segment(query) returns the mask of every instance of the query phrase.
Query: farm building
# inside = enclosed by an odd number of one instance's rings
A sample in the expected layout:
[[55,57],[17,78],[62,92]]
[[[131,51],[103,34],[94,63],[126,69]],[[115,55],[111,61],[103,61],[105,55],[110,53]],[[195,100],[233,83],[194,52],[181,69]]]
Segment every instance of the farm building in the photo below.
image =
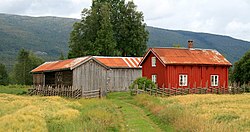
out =
[[51,62],[46,62],[30,72],[33,74],[33,82],[34,86],[71,86],[75,89],[81,89],[84,93],[84,91],[88,91],[101,89],[105,92],[112,91],[127,91],[130,85],[136,78],[141,77],[141,69],[138,65],[142,58],[140,57],[111,57],[91,56],[82,57],[73,59],[55,61]]
[[192,47],[194,41],[189,41],[189,48],[150,48],[145,55],[139,65],[142,66],[142,76],[146,77],[156,83],[157,83],[159,87],[165,86],[163,87],[174,88],[195,88],[199,87],[204,88],[222,88],[220,87],[228,88],[228,70],[231,65],[232,64],[216,50],[206,49],[196,49]]

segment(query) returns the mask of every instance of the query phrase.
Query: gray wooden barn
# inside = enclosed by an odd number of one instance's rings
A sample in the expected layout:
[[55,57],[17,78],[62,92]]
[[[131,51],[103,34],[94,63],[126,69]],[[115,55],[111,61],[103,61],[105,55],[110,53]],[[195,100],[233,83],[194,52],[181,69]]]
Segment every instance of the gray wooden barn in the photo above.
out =
[[142,76],[141,69],[138,65],[142,58],[140,57],[112,57],[90,56],[75,58],[74,59],[62,60],[50,62],[46,62],[30,72],[33,74],[33,86],[71,86],[75,89],[81,89],[83,93],[85,91],[98,90],[102,89],[103,93],[117,91],[126,91],[129,89],[129,85],[137,78]]

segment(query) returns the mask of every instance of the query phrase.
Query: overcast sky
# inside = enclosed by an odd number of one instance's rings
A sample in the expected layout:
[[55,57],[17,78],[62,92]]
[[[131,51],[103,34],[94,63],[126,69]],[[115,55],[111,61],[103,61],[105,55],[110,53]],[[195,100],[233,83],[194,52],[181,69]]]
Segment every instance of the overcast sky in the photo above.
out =
[[[190,31],[211,33],[231,36],[235,38],[246,40],[250,41],[250,0],[134,0],[134,3],[138,6],[138,10],[144,12],[145,21],[148,26],[160,27],[161,28],[177,30],[186,30]],[[89,8],[92,0],[0,0],[0,13],[17,14],[21,15],[38,16],[54,16],[76,18],[80,18],[80,13],[83,8]]]

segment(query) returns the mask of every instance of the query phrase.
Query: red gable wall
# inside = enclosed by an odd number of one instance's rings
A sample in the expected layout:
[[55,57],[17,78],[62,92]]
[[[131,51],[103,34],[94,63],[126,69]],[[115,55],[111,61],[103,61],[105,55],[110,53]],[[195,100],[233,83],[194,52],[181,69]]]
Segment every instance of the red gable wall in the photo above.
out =
[[[194,65],[188,64],[165,64],[166,66],[163,65],[160,60],[156,56],[156,67],[152,67],[151,58],[155,56],[152,52],[149,52],[141,65],[142,65],[142,76],[146,77],[149,79],[153,79],[151,78],[153,74],[157,75],[157,83],[160,88],[164,85],[164,87],[184,88],[191,87],[191,88],[198,87],[202,87],[204,88],[208,86],[208,87],[212,87],[211,84],[211,75],[218,75],[219,77],[219,85],[217,86],[212,86],[215,87],[228,87],[228,70],[229,66],[227,65],[212,65],[192,64]],[[179,86],[179,75],[182,74],[188,75],[188,85],[186,86]]]

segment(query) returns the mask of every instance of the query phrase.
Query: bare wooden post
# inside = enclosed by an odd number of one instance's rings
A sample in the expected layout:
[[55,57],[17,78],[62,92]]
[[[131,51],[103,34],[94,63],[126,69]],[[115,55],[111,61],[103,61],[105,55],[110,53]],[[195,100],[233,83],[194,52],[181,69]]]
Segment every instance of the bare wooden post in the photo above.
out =
[[138,91],[138,84],[135,84],[135,90],[136,96],[139,92]]
[[149,85],[150,95],[152,95],[152,88],[151,84]]
[[142,86],[142,88],[145,92],[146,90],[145,84],[146,86],[145,81]]
[[99,91],[100,89],[99,94],[100,94],[99,97],[102,98],[103,91],[101,86],[100,88]]
[[243,88],[243,93],[245,93],[246,83],[244,81]]
[[161,96],[163,97],[164,90],[165,88],[164,84],[162,85]]

